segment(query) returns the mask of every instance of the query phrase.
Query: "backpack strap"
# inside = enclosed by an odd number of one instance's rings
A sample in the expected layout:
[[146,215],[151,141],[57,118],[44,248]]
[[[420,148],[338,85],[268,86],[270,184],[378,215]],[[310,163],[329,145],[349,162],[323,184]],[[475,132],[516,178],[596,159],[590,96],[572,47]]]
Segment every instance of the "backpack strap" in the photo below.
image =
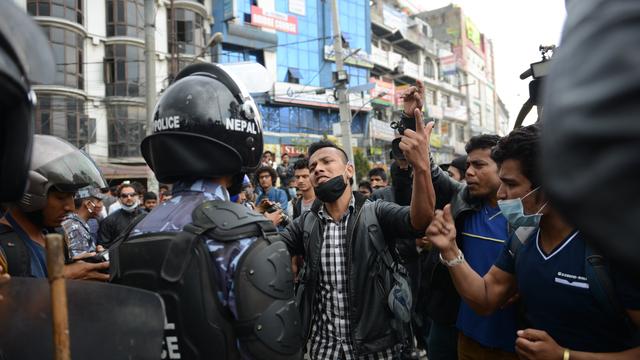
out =
[[623,324],[631,334],[635,334],[639,330],[631,320],[626,311],[616,296],[615,289],[605,257],[596,249],[592,247],[589,243],[585,241],[585,271],[590,291],[598,303],[604,306],[609,315],[621,324]]

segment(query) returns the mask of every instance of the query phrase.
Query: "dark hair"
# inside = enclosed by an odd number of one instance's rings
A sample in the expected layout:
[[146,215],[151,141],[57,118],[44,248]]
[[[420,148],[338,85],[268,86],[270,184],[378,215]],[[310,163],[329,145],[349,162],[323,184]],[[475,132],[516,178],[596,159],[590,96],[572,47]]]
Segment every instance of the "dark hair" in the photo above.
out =
[[332,148],[338,149],[343,155],[344,159],[343,159],[345,163],[348,163],[348,157],[345,151],[332,142],[327,140],[320,140],[320,141],[312,143],[309,147],[308,152],[309,156],[307,157],[311,158],[312,155],[317,151],[323,148],[331,147]]
[[369,188],[368,189],[371,194],[373,191],[372,186],[371,188],[371,183],[368,181],[365,180],[360,182],[359,181],[358,188],[363,187]]
[[540,183],[540,176],[538,168],[540,141],[540,134],[541,130],[538,124],[532,125],[516,129],[500,140],[492,151],[491,156],[494,161],[500,166],[504,161],[509,159],[518,160],[523,174],[532,184],[533,187],[537,187]]
[[293,168],[294,172],[296,170],[308,169],[309,167],[309,163],[308,159],[304,158],[299,160],[294,164]]
[[467,154],[475,150],[480,149],[492,149],[498,142],[501,138],[497,135],[487,134],[483,134],[472,137],[465,146],[465,150]]
[[[167,185],[163,185],[165,184],[159,186],[159,190],[160,190],[164,189],[169,190],[169,186]],[[160,192],[162,192],[161,190]]]
[[286,153],[281,154],[281,160],[284,156],[288,156],[289,158],[289,154],[285,152]]
[[371,169],[368,174],[369,179],[373,176],[379,176],[383,181],[387,181],[387,175],[384,169],[380,167],[374,167],[376,168]]
[[117,189],[117,196],[119,197],[121,194],[123,189],[129,187],[127,188],[131,188],[135,191],[134,192],[138,193],[137,189],[136,188],[133,184],[129,183],[123,183],[119,185]]
[[278,179],[277,174],[275,170],[272,167],[268,166],[261,166],[256,170],[255,175],[255,180],[257,185],[259,186],[260,182],[259,183],[259,178],[261,173],[268,172],[272,179],[272,186],[274,186],[275,188],[277,177]]
[[153,192],[147,192],[143,194],[143,202],[149,200],[156,200],[158,199],[156,194]]

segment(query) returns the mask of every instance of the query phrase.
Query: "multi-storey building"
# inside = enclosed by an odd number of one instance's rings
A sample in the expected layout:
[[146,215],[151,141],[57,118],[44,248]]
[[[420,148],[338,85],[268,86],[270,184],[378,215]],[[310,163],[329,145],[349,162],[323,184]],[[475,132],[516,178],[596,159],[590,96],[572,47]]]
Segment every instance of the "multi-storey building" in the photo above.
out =
[[[303,152],[307,144],[324,136],[334,136],[334,126],[339,120],[337,100],[333,91],[332,73],[335,69],[335,55],[333,49],[333,39],[331,1],[316,0],[265,1],[245,0],[215,2],[213,12],[215,19],[213,31],[223,33],[224,41],[213,52],[213,60],[223,63],[243,61],[253,61],[263,64],[271,73],[275,82],[273,90],[265,96],[256,96],[262,114],[266,148],[277,154]],[[352,131],[360,146],[367,127],[366,112],[370,110],[368,88],[369,79],[371,42],[368,2],[364,0],[338,0],[339,19],[344,42],[345,69],[349,75],[350,104],[353,114]]]
[[[147,115],[145,105],[146,86],[144,48],[144,11],[143,0],[15,0],[40,24],[50,41],[57,66],[55,84],[35,86],[38,102],[35,119],[35,133],[57,135],[86,150],[96,161],[108,179],[137,179],[145,182],[148,171],[140,154],[139,145],[146,132]],[[156,59],[156,88],[160,90],[168,85],[170,77],[197,57],[202,60],[212,20],[208,13],[212,0],[158,0],[155,17]]]
[[498,95],[496,91],[493,42],[478,30],[471,19],[465,15],[461,7],[454,5],[450,5],[439,9],[423,12],[416,16],[428,22],[432,29],[434,37],[444,42],[451,44],[453,53],[452,64],[453,72],[458,79],[461,91],[465,94],[470,123],[470,132],[472,136],[481,133],[500,133],[504,130],[500,120]]
[[[451,44],[434,38],[430,24],[403,6],[401,2],[389,0],[374,0],[371,7],[372,45],[372,57],[374,64],[371,80],[377,85],[372,95],[384,91],[390,94],[374,101],[375,117],[370,122],[381,128],[397,117],[397,112],[401,109],[402,103],[400,96],[407,87],[421,80],[425,85],[425,115],[436,122],[432,139],[433,154],[437,162],[448,162],[457,154],[464,153],[464,144],[468,139],[468,116],[466,95],[462,90],[462,81],[445,61],[453,56]],[[374,139],[378,135],[373,132],[371,153],[386,155],[389,145],[388,134],[382,134],[383,139]]]

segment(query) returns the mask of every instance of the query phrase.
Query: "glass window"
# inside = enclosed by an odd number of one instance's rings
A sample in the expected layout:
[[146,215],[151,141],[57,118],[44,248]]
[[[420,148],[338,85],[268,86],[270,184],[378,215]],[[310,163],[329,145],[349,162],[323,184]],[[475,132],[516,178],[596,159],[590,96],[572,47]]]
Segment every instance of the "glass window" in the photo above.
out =
[[48,37],[50,41],[56,63],[56,67],[55,84],[72,87],[80,89],[84,89],[83,60],[83,47],[84,39],[82,35],[74,31],[52,26],[42,26],[44,32]]
[[27,0],[27,10],[31,16],[50,16],[65,19],[82,25],[83,21],[82,0]]
[[106,96],[125,96],[140,97],[145,96],[145,74],[144,49],[137,46],[125,44],[114,44],[105,46],[105,74]]
[[38,94],[38,103],[36,107],[35,118],[35,132],[39,134],[44,134],[57,136],[65,139],[79,148],[83,147],[88,143],[96,143],[96,132],[95,119],[90,119],[84,112],[85,100],[69,96],[60,95]]
[[146,111],[143,106],[139,106],[120,104],[112,104],[107,107],[107,116],[109,131],[108,149],[109,157],[140,157],[140,144],[145,135],[146,127]]
[[107,36],[126,36],[140,38],[144,38],[144,5],[143,0],[106,0],[107,22]]
[[255,62],[259,63],[264,65],[264,56],[262,50],[255,50],[248,48],[241,47],[229,44],[222,44],[222,53],[220,59],[220,63],[232,63],[248,61]]
[[458,142],[466,142],[465,135],[465,129],[464,125],[458,124],[456,126],[456,138]]
[[[174,15],[170,10],[167,15],[168,35],[168,44],[170,54],[174,51],[180,54],[186,54],[197,55],[201,54],[205,46],[205,41],[206,33],[204,25],[204,20],[203,16],[189,9],[184,9],[178,8],[173,10]],[[172,16],[175,16],[175,21],[172,21]],[[175,50],[174,50],[173,45],[175,45]]]
[[435,70],[433,60],[430,58],[426,58],[424,64],[424,76],[431,79],[435,78]]

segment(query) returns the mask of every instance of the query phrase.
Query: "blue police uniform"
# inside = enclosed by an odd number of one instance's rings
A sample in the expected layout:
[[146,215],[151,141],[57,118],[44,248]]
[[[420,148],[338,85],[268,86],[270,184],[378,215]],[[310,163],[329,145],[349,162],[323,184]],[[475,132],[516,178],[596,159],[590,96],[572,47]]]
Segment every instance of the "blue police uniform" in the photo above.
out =
[[[225,187],[206,180],[198,180],[190,183],[184,182],[177,182],[173,188],[173,197],[155,208],[139,223],[135,226],[130,235],[131,237],[152,232],[180,232],[185,225],[191,223],[193,210],[205,201],[216,200],[230,201],[229,194]],[[211,255],[212,262],[217,269],[214,273],[218,276],[216,280],[223,292],[217,295],[222,305],[228,307],[237,319],[232,280],[238,261],[249,247],[257,239],[253,237],[231,242],[219,242],[214,239],[204,238]]]

